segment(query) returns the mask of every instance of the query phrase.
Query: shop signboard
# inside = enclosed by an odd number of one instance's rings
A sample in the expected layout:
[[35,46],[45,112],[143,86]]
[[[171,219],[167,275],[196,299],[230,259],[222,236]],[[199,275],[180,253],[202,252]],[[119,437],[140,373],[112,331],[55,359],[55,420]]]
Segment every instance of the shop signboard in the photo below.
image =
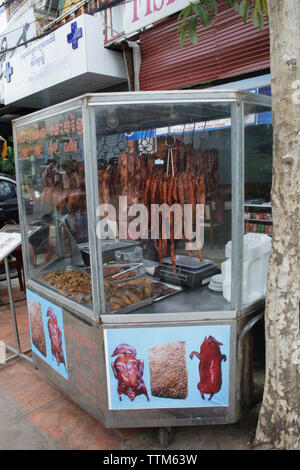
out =
[[130,2],[125,2],[123,25],[125,35],[137,31],[146,26],[171,15],[185,8],[190,2],[189,0],[143,0],[145,1],[138,0],[134,0]]
[[[77,89],[75,94],[85,93],[90,81],[101,89],[102,80],[106,80],[107,85],[125,80],[126,74],[122,55],[117,52],[104,49],[101,21],[97,18],[83,14],[54,31],[30,43],[26,50],[23,46],[9,62],[4,63],[7,78],[4,82],[4,94],[5,104],[11,103],[28,96],[44,91],[48,93],[50,88],[56,85],[63,84],[68,80],[78,79],[72,86]],[[65,93],[64,97],[70,90],[70,84],[61,87],[60,93]]]
[[13,71],[10,82],[4,81],[5,104],[9,103],[38,91],[45,89],[84,72],[87,58],[87,51],[85,45],[85,29],[81,18],[78,18],[76,22],[77,29],[81,28],[82,37],[77,39],[77,48],[75,49],[67,43],[67,36],[71,31],[70,23],[54,31],[40,39],[32,42],[27,49],[23,48],[19,52],[10,62]]
[[[127,36],[139,31],[144,28],[158,21],[182,10],[190,3],[189,0],[134,0],[130,1],[127,1],[120,5],[114,6],[105,13],[109,16],[106,19],[106,24],[111,24],[106,33],[107,39],[108,42],[118,37],[121,33]],[[116,32],[120,33],[116,36]]]
[[230,333],[230,325],[211,325],[140,328],[105,329],[104,336],[106,356],[106,367],[108,390],[109,409],[116,410],[188,408],[229,406]]
[[[22,44],[36,36],[35,17],[34,18],[33,8],[30,9],[3,31],[1,32],[0,41],[0,103],[4,103],[4,95],[3,86],[5,78],[5,65],[17,54],[21,44]],[[21,48],[25,51],[28,46],[28,43]]]

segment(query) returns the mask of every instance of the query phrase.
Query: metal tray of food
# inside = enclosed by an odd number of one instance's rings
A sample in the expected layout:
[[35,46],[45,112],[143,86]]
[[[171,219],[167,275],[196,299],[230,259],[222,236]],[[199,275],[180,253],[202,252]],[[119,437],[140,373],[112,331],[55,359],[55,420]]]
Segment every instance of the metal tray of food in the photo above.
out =
[[[91,283],[91,276],[86,268],[82,269],[74,268],[71,266],[62,266],[58,269],[46,272],[41,272],[37,278],[37,280],[48,288],[61,295],[75,300],[79,303],[85,303],[91,307],[92,286]],[[61,281],[64,272],[67,278],[68,273],[73,273],[76,279],[69,278],[65,283]],[[55,279],[51,278],[56,275],[61,275],[60,279],[58,278],[55,284]]]
[[162,289],[161,295],[155,295],[154,298],[154,302],[160,301],[168,297],[181,292],[183,291],[183,288],[179,286],[172,285],[164,282],[158,281],[153,281],[153,284],[157,283],[158,284],[165,287],[165,294]]
[[174,286],[163,282],[153,280],[151,284],[158,284],[165,287],[167,291],[159,296],[156,292],[153,296],[136,303],[127,306],[118,310],[110,311],[106,313],[117,314],[123,314],[130,313],[143,307],[151,305],[154,302],[160,301],[170,296],[178,293],[182,291],[183,289],[182,288],[178,286]]
[[[145,271],[143,263],[108,263],[103,265],[103,269],[104,279],[114,283],[119,283],[124,282],[135,279],[143,275],[145,275]],[[114,274],[109,275],[105,275],[105,270],[110,268],[112,268],[112,273]],[[120,270],[115,272],[114,273],[114,269]]]
[[118,310],[111,311],[107,311],[108,314],[125,314],[130,313],[141,308],[151,305],[154,301],[155,297],[150,297],[141,301],[127,306]]

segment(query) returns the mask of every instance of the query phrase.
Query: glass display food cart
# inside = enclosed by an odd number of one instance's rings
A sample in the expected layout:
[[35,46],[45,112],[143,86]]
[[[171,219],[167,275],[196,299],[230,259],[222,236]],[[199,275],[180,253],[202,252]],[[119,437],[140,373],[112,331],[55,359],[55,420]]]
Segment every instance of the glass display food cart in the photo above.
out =
[[[24,259],[33,361],[46,375],[77,403],[108,427],[168,427],[182,425],[231,423],[238,420],[242,411],[246,361],[242,345],[249,329],[264,313],[264,290],[247,295],[252,282],[244,260],[244,198],[252,182],[247,180],[247,159],[256,158],[258,183],[260,171],[272,160],[271,102],[269,97],[247,93],[219,91],[177,91],[101,94],[89,94],[34,113],[13,122]],[[36,196],[33,214],[26,214],[20,192],[26,183]],[[31,224],[39,228],[32,235]]]

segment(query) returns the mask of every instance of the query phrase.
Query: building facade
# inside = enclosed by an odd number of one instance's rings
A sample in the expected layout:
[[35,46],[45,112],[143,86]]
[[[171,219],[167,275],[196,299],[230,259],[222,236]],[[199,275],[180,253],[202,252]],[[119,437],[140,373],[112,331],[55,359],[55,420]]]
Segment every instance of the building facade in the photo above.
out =
[[237,12],[226,7],[225,0],[220,0],[218,13],[213,24],[208,27],[198,26],[198,42],[195,46],[187,38],[182,49],[179,44],[178,23],[178,13],[188,4],[190,0],[85,0],[81,1],[65,0],[14,0],[0,9],[0,132],[6,124],[8,130],[12,118],[78,96],[87,92],[129,90],[143,91],[192,88],[203,88],[217,86],[246,89],[258,89],[270,85],[269,30],[266,22],[262,32],[253,26],[251,17],[245,25]]

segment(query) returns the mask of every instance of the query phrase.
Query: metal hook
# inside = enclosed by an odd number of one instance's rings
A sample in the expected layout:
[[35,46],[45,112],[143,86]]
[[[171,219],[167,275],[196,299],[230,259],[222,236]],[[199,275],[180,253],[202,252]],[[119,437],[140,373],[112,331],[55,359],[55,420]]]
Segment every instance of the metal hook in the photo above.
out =
[[174,170],[173,155],[172,148],[168,148],[167,166],[167,176],[168,178],[169,168],[170,161],[171,159],[172,176],[174,176]]
[[167,164],[167,178],[169,173],[169,168],[170,162],[171,160],[172,176],[174,176],[174,169],[173,154],[172,147],[174,147],[176,140],[175,136],[170,134],[170,126],[169,128],[169,132],[167,136],[166,135],[165,143],[168,149]]

